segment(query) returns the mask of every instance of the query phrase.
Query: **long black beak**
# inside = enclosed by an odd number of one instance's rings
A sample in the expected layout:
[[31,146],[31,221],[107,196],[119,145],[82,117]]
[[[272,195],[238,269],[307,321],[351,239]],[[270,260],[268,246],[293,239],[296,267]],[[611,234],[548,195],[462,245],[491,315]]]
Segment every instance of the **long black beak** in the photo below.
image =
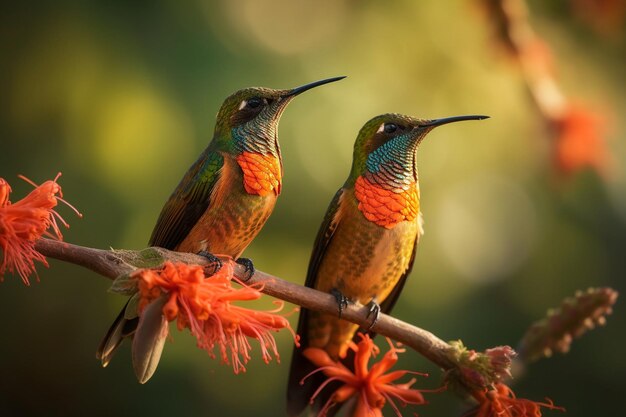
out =
[[449,117],[431,120],[425,124],[421,124],[420,127],[435,127],[450,123],[462,121],[473,120],[482,120],[490,118],[490,116],[480,115],[467,115],[465,116],[459,116]]
[[298,95],[310,89],[329,83],[341,80],[347,77],[345,76],[338,76],[340,77],[335,77],[321,80],[310,83],[290,90],[282,96],[284,98]]

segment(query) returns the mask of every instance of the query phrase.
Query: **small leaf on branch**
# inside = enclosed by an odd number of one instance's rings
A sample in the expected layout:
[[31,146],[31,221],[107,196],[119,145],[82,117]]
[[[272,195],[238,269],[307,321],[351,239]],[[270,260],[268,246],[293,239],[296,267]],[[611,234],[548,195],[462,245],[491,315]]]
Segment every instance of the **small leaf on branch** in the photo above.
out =
[[133,277],[129,274],[124,274],[115,279],[108,290],[109,292],[121,295],[130,296],[134,295],[138,290],[137,281],[136,277]]
[[151,247],[139,251],[116,249],[112,249],[112,251],[116,257],[120,259],[121,261],[138,269],[157,268],[162,266],[165,261],[165,259],[158,250],[157,248]]

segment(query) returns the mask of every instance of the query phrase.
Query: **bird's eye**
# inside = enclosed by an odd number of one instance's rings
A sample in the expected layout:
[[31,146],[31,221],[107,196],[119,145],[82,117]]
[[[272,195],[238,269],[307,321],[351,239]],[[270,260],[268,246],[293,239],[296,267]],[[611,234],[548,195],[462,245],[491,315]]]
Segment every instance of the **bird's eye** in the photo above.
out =
[[247,107],[252,108],[256,108],[260,107],[263,102],[263,101],[261,98],[257,97],[252,97],[254,98],[250,98],[247,102]]
[[390,133],[394,133],[398,128],[398,127],[396,124],[392,123],[386,123],[384,126],[384,132],[390,134]]

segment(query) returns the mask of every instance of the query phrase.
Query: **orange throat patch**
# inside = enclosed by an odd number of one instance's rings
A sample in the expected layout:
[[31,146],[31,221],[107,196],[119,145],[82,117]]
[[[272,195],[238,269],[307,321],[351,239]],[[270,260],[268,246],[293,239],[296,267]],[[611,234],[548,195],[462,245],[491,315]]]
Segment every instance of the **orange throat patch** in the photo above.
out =
[[248,152],[244,152],[236,157],[238,164],[242,170],[243,174],[244,187],[247,193],[263,196],[273,193],[279,196],[281,189],[282,172],[280,160],[273,155]]
[[399,193],[384,188],[372,182],[360,175],[355,182],[355,195],[359,203],[358,208],[366,218],[368,220],[378,225],[389,229],[403,221],[411,221],[415,220],[419,213],[419,191],[415,183],[410,186],[408,190],[403,190]]

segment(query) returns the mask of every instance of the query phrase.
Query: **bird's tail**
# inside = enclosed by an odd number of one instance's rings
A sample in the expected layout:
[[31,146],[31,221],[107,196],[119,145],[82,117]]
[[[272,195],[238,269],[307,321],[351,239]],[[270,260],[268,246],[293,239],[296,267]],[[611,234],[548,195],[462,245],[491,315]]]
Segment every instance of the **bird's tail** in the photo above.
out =
[[[337,382],[328,384],[323,391],[316,393],[317,391],[327,378],[322,372],[312,373],[318,368],[304,356],[303,352],[308,346],[308,310],[302,308],[300,315],[297,332],[300,337],[300,347],[294,347],[289,376],[287,394],[287,413],[288,417],[295,417],[300,415],[310,405],[314,412],[318,412],[326,403],[334,391],[341,385]],[[333,417],[341,407],[336,407],[328,410],[327,417]]]
[[127,313],[127,312],[131,299],[129,300],[116,318],[105,335],[98,348],[96,354],[96,358],[102,361],[102,367],[106,367],[109,363],[114,354],[125,338],[132,336],[137,328],[139,320],[135,313],[131,314]]
[[316,375],[311,376],[308,381],[303,379],[315,369],[313,364],[301,354],[307,345],[307,332],[306,325],[308,313],[306,309],[302,308],[300,314],[297,331],[297,333],[300,337],[300,346],[294,346],[289,375],[287,393],[287,413],[288,417],[295,417],[301,414],[308,405],[311,397],[314,393],[315,387],[310,379],[315,377]]

